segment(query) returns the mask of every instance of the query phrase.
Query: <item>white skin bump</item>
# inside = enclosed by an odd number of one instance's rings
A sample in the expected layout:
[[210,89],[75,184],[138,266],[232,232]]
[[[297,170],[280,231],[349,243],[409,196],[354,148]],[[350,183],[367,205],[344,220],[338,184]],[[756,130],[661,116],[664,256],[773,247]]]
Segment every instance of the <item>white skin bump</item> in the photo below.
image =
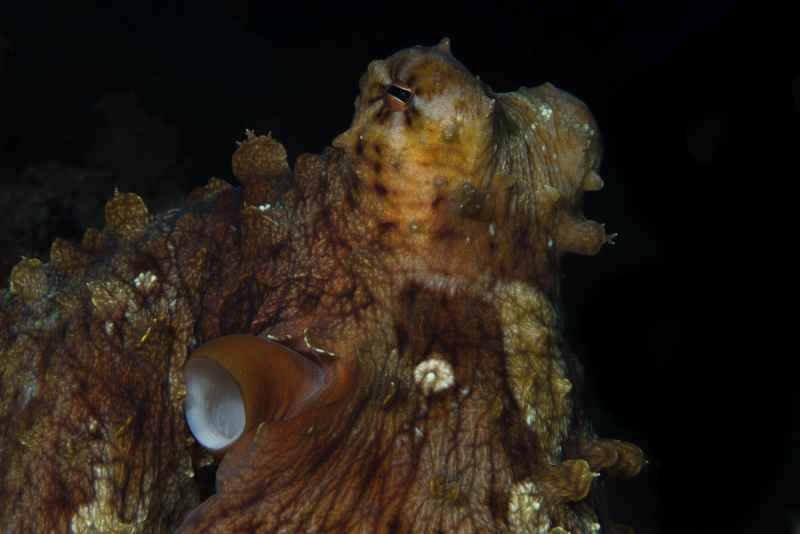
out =
[[235,442],[243,432],[246,420],[245,407],[240,387],[228,371],[216,362],[207,358],[198,357],[190,359],[184,371],[187,395],[185,402],[186,419],[191,432],[201,445],[211,450],[220,450]]
[[418,364],[414,371],[414,379],[426,396],[448,389],[454,384],[454,376],[452,368],[450,364],[443,360],[435,358],[431,358]]

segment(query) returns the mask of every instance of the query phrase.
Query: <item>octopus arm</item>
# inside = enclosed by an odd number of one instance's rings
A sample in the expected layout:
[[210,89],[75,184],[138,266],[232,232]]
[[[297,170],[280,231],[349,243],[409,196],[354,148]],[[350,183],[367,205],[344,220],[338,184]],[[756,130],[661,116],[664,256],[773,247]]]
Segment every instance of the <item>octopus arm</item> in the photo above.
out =
[[9,289],[0,293],[0,480],[0,515],[4,528],[22,532],[105,531],[161,532],[173,527],[202,498],[193,477],[197,451],[183,419],[184,384],[180,373],[192,348],[207,339],[234,332],[250,332],[256,315],[276,317],[292,306],[289,298],[266,312],[262,304],[279,300],[264,295],[283,292],[270,281],[281,269],[275,267],[288,236],[288,210],[277,205],[270,213],[246,203],[241,193],[225,183],[215,179],[189,197],[186,207],[153,217],[136,194],[117,193],[106,205],[106,228],[87,231],[80,245],[61,240],[54,241],[48,263],[25,258],[12,270]]

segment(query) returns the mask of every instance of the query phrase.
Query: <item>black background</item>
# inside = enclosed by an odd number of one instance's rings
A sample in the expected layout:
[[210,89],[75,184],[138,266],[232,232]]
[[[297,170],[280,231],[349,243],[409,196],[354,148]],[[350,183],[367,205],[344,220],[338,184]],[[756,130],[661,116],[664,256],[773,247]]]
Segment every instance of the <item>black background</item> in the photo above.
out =
[[645,533],[799,532],[797,409],[772,397],[781,387],[781,359],[796,354],[767,348],[777,324],[765,319],[772,309],[753,303],[768,284],[750,265],[769,250],[754,214],[785,187],[749,156],[757,153],[770,160],[777,134],[763,119],[776,108],[779,123],[796,129],[800,98],[800,69],[790,61],[789,78],[775,91],[767,83],[786,48],[778,46],[774,28],[734,2],[543,2],[535,6],[457,4],[437,12],[432,3],[387,2],[355,7],[333,2],[322,9],[243,0],[228,2],[63,2],[59,1],[0,2],[0,179],[0,265],[4,279],[20,255],[45,257],[54,236],[78,239],[86,225],[102,225],[102,205],[115,189],[140,193],[154,211],[177,205],[185,192],[215,176],[231,180],[229,157],[246,128],[272,133],[287,146],[291,161],[300,152],[318,152],[349,124],[358,80],[369,61],[416,44],[431,45],[448,35],[454,55],[498,92],[549,81],[583,99],[594,112],[604,136],[604,190],[585,197],[585,213],[619,234],[618,242],[592,258],[570,257],[565,260],[564,313],[567,337],[587,366],[587,408],[600,434],[641,444],[652,461],[640,479],[612,486],[613,516]]

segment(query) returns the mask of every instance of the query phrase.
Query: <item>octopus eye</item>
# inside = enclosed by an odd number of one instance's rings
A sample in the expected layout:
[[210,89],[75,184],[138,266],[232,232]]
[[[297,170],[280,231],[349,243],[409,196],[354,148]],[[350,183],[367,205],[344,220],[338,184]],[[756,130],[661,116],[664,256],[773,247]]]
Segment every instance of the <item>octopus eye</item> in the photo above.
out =
[[386,105],[393,111],[403,111],[407,110],[413,98],[414,94],[410,89],[396,84],[392,84],[386,89],[385,100]]

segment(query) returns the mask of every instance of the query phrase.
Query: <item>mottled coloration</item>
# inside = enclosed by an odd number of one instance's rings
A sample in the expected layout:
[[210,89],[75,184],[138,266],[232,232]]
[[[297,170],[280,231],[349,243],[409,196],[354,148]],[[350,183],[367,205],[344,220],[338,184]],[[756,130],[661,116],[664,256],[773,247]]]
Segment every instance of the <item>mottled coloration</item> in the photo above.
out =
[[[118,194],[108,202],[104,230],[88,230],[80,246],[56,240],[48,263],[26,258],[15,268],[0,304],[0,424],[0,518],[10,531],[143,532],[220,533],[245,532],[369,533],[474,532],[587,534],[606,529],[591,504],[597,474],[635,476],[644,461],[640,450],[629,443],[597,438],[576,405],[582,370],[562,340],[557,310],[562,253],[595,254],[608,240],[602,225],[582,218],[581,193],[601,189],[599,131],[584,104],[549,84],[497,95],[452,57],[447,39],[435,47],[408,49],[371,64],[362,79],[353,124],[320,155],[301,155],[290,170],[283,147],[271,137],[248,134],[233,159],[241,190],[216,179],[189,196],[186,206],[153,217],[135,194]],[[191,351],[208,340],[235,333],[257,335],[285,345],[322,367],[330,381],[322,400],[294,417],[265,421],[227,448],[216,473],[216,492],[207,499],[196,477],[211,459],[194,441],[184,421],[182,370]]]

